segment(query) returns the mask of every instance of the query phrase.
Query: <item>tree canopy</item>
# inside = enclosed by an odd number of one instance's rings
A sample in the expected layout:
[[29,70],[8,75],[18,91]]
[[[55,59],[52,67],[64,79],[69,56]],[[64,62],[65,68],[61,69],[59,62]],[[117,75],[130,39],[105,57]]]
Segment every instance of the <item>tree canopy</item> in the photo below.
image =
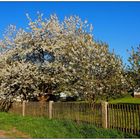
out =
[[69,92],[73,95],[77,95],[86,100],[90,100],[94,101],[97,99],[102,99],[107,100],[111,98],[117,97],[125,93],[127,88],[126,80],[124,74],[124,69],[121,58],[114,53],[109,51],[108,45],[104,43],[95,41],[92,32],[92,26],[86,21],[82,21],[78,16],[74,16],[66,17],[61,23],[56,15],[52,15],[48,18],[43,18],[43,15],[38,13],[37,19],[33,20],[27,15],[29,21],[28,30],[20,29],[16,29],[16,26],[10,25],[6,31],[4,38],[0,43],[1,54],[0,63],[0,91],[1,97],[5,97],[9,99],[12,99],[19,96],[24,100],[30,99],[33,96],[37,96],[40,94],[50,93],[55,94],[62,92]]

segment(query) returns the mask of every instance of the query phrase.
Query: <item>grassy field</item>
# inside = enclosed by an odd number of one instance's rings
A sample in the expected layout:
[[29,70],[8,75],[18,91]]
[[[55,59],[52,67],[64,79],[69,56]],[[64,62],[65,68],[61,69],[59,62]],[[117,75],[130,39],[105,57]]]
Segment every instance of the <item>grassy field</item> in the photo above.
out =
[[[77,124],[74,122],[64,120],[62,121],[54,120],[50,120],[46,118],[38,117],[24,117],[10,114],[6,113],[0,113],[0,130],[3,130],[12,133],[7,133],[8,136],[6,137],[13,138],[131,138],[135,137],[135,136],[122,133],[115,130],[106,130],[101,128],[97,128],[92,125],[82,124]],[[18,132],[18,135],[15,134],[15,132]]]
[[110,101],[110,103],[129,103],[140,104],[140,98],[135,98],[131,96],[125,96],[127,97],[120,98],[113,100]]

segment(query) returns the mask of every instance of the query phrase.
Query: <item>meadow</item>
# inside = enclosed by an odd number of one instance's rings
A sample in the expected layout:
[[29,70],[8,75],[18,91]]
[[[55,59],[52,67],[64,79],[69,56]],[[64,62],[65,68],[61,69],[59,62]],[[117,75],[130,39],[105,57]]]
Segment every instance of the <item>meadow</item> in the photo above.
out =
[[113,99],[109,102],[112,103],[127,103],[140,104],[140,98],[135,98],[129,95],[121,98]]

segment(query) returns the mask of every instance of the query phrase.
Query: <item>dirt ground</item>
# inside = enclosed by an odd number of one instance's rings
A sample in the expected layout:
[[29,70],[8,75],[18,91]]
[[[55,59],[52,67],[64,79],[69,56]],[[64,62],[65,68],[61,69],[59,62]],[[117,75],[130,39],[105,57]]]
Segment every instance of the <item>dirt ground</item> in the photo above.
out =
[[6,133],[4,130],[0,130],[0,138],[7,138]]
[[27,138],[25,139],[32,138],[30,136],[18,130],[15,129],[17,128],[13,128],[13,129],[8,131],[2,130],[0,130],[0,139],[5,138],[5,139],[14,138]]

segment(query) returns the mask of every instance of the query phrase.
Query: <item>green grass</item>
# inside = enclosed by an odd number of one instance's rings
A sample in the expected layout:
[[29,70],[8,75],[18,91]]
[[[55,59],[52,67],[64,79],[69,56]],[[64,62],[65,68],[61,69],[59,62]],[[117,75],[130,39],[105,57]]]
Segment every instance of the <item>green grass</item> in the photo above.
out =
[[140,104],[140,98],[135,98],[131,96],[126,96],[126,97],[115,99],[110,101],[109,103],[129,103]]
[[10,114],[6,113],[0,113],[0,130],[5,130],[7,131],[12,129],[13,127],[20,131],[26,134],[31,138],[132,138],[136,136],[125,134],[116,130],[112,130],[100,128],[98,128],[92,125],[82,124],[78,124],[74,122],[70,121],[62,120],[50,120],[46,118],[40,117],[24,117]]

